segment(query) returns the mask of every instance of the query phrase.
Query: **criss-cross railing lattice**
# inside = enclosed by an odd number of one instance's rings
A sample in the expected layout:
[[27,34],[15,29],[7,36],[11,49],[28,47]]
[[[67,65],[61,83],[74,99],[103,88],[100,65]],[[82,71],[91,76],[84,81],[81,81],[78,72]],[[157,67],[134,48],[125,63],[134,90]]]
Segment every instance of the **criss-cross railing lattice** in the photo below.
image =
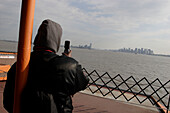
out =
[[[166,81],[168,82],[163,83],[157,78],[151,82],[145,77],[139,80],[137,80],[132,76],[129,77],[125,79],[119,74],[113,77],[114,76],[110,76],[106,71],[105,73],[101,75],[95,70],[89,73],[84,67],[83,70],[86,75],[87,74],[90,79],[90,82],[88,86],[87,87],[93,94],[99,92],[103,95],[101,96],[113,95],[111,96],[115,99],[118,99],[123,96],[126,101],[131,101],[134,99],[141,104],[148,100],[151,104],[157,106],[162,113],[168,113],[170,105],[170,94],[168,90],[170,89],[170,80]],[[115,89],[117,91],[119,91],[118,95],[114,93]],[[131,95],[130,97],[126,95],[126,93],[130,93]],[[164,106],[164,108],[161,107],[160,104]],[[143,96],[143,98],[139,98],[142,96]],[[93,85],[93,89],[92,87]],[[95,85],[95,89],[94,87]]]

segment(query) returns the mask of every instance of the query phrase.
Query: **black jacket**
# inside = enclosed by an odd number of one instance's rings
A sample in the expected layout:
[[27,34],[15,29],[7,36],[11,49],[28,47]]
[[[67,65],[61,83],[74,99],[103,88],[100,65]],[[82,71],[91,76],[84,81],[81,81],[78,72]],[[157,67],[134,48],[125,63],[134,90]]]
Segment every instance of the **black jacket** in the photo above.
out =
[[[39,29],[38,33],[34,42],[34,50],[31,55],[31,58],[29,66],[29,74],[26,87],[25,87],[21,97],[21,112],[24,113],[72,113],[73,108],[72,103],[71,95],[73,95],[77,92],[85,89],[89,81],[88,77],[83,74],[81,67],[75,59],[65,56],[64,55],[60,56],[54,53],[58,51],[59,46],[58,45],[60,41],[61,33],[57,32],[57,35],[53,30],[60,31],[60,26],[52,21],[47,20],[42,23]],[[7,75],[7,79],[4,91],[4,107],[7,111],[12,113],[13,107],[13,103],[15,79],[16,62],[9,71]],[[45,51],[47,50],[43,48],[47,48],[54,52]]]
[[[77,61],[72,58],[65,56],[59,56],[53,53],[47,51],[45,51],[40,52],[33,52],[31,58],[30,65],[30,69],[28,78],[28,82],[24,91],[22,95],[21,110],[24,113],[57,113],[71,113],[73,108],[72,103],[71,97],[70,96],[81,90],[85,89],[88,83],[88,79],[83,73],[81,67],[78,63]],[[5,88],[4,91],[4,108],[8,111],[12,113],[13,107],[14,86],[15,78],[15,72],[16,64],[14,64],[10,70],[9,70]]]

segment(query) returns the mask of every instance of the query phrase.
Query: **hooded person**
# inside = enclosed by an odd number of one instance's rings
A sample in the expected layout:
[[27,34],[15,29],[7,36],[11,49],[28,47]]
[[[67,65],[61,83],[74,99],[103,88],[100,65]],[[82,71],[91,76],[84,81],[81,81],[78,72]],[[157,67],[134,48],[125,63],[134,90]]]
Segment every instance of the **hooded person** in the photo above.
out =
[[[84,75],[82,71],[81,66],[74,58],[68,57],[70,53],[60,56],[55,53],[59,50],[62,32],[61,26],[53,21],[48,19],[43,21],[39,28],[38,32],[35,38],[34,43],[33,51],[31,55],[29,66],[29,74],[26,86],[22,92],[21,101],[21,113],[72,113],[73,108],[71,96],[77,92],[85,89],[89,81],[88,77]],[[11,68],[7,74],[7,79],[6,84],[4,90],[3,101],[4,107],[8,112],[12,113],[13,111],[14,90],[16,65],[16,62]]]

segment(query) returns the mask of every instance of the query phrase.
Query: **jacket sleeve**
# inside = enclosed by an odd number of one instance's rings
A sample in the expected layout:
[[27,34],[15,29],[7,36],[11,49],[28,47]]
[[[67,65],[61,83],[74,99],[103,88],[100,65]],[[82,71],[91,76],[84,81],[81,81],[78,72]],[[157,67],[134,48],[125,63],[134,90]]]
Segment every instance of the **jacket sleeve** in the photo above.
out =
[[3,103],[4,107],[8,112],[12,113],[13,111],[13,106],[14,98],[14,94],[15,80],[16,66],[16,62],[15,65],[14,63],[8,72],[7,75],[7,79],[4,90],[3,95]]
[[87,76],[83,73],[81,65],[77,65],[76,74],[77,79],[76,80],[76,92],[83,90],[86,88],[89,82],[89,80],[88,76]]

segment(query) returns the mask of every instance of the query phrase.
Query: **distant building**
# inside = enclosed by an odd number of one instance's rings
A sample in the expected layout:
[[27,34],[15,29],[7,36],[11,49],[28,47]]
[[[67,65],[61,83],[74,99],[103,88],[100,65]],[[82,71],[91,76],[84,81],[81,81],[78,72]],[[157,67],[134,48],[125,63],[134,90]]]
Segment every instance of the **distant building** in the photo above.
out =
[[92,49],[92,44],[91,42],[88,46],[87,44],[85,45],[73,46],[71,47],[79,48],[88,49]]
[[153,50],[149,49],[144,48],[146,49],[142,48],[137,48],[133,49],[129,48],[122,48],[124,49],[120,49],[117,51],[122,52],[133,53],[138,54],[142,54],[153,55],[154,54]]
[[92,43],[90,43],[89,49],[93,48],[92,47]]

